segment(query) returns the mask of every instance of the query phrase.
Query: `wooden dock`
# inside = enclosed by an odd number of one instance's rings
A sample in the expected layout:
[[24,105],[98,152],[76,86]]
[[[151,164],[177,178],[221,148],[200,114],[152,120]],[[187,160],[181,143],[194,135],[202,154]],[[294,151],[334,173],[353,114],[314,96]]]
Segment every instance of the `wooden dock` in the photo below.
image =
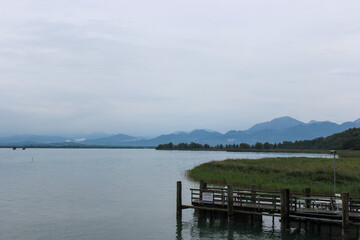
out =
[[302,221],[341,225],[342,229],[343,238],[346,239],[350,225],[360,226],[360,198],[349,197],[349,193],[342,193],[341,196],[319,195],[311,195],[311,189],[307,188],[303,193],[290,193],[290,189],[283,189],[278,192],[264,191],[256,189],[254,185],[249,189],[234,189],[232,185],[223,188],[215,187],[208,187],[206,183],[201,180],[199,188],[191,188],[191,205],[182,205],[181,182],[177,182],[177,217],[181,219],[182,209],[189,208],[210,211],[220,211],[228,213],[229,221],[233,221],[236,214],[244,214],[261,215],[276,217],[280,219],[282,230],[288,231],[290,227],[290,221]]

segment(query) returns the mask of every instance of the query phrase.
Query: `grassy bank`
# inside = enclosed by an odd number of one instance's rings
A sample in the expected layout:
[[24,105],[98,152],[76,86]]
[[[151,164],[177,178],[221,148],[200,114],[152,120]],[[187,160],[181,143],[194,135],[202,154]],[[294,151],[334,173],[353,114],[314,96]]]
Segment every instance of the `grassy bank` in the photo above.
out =
[[358,150],[338,150],[337,153],[339,156],[339,157],[344,158],[358,158],[360,161],[360,151]]
[[235,149],[231,150],[225,150],[223,151],[232,152],[259,152],[284,153],[312,153],[325,154],[329,154],[330,152],[330,150],[315,149]]
[[[249,187],[254,183],[259,189],[268,190],[279,190],[282,188],[288,188],[292,191],[299,192],[303,192],[305,188],[310,187],[314,193],[333,194],[333,159],[311,158],[267,158],[258,160],[242,159],[234,160],[214,161],[202,164],[192,169],[187,172],[188,177],[193,180],[204,180],[210,183],[221,185],[230,184],[240,187]],[[345,192],[349,192],[353,196],[360,196],[360,158],[342,157],[336,159],[336,173],[337,181],[336,188],[338,193]]]

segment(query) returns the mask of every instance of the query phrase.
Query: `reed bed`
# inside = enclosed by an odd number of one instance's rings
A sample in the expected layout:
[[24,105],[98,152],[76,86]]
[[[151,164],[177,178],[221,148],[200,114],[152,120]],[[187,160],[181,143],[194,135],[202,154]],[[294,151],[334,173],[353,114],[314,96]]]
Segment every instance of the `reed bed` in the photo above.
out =
[[[194,181],[203,180],[213,184],[220,185],[232,184],[239,187],[249,187],[254,183],[259,189],[266,190],[279,190],[282,188],[288,188],[292,191],[297,192],[304,192],[305,188],[310,187],[312,192],[324,194],[333,194],[334,180],[334,170],[333,159],[325,158],[267,158],[254,160],[252,159],[242,159],[218,161],[214,161],[202,164],[188,171],[187,176]],[[360,196],[360,158],[347,158],[341,157],[336,159],[336,193],[348,192],[353,196]]]

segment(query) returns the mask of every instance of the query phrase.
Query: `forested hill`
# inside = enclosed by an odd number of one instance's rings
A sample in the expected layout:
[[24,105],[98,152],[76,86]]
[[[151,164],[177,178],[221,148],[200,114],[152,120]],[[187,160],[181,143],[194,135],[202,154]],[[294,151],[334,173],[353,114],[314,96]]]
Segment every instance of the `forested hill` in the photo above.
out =
[[198,143],[193,143],[189,144],[185,143],[181,143],[177,145],[171,143],[167,144],[161,144],[155,149],[160,150],[205,150],[212,149],[237,150],[255,149],[259,150],[264,149],[326,149],[349,150],[360,150],[360,128],[352,128],[340,133],[334,134],[325,138],[322,137],[311,140],[295,141],[296,142],[285,141],[281,143],[274,143],[274,144],[267,142],[263,143],[257,142],[256,144],[250,145],[246,143],[236,144],[222,145],[222,144],[211,147],[207,144],[203,145]]
[[312,140],[308,140],[291,142],[284,142],[278,145],[279,148],[286,149],[327,149],[350,150],[360,150],[360,128],[352,128],[340,133],[334,134],[325,138],[316,138]]

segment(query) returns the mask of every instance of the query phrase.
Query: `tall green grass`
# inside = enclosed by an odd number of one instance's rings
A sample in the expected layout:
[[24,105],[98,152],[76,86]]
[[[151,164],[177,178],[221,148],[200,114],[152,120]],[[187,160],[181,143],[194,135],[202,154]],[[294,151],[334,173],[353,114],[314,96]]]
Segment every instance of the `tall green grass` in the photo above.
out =
[[[202,164],[188,171],[187,176],[193,180],[204,180],[210,183],[219,185],[232,184],[239,187],[249,187],[254,183],[259,189],[268,190],[279,190],[282,188],[288,188],[292,191],[299,192],[303,192],[305,188],[310,187],[312,192],[326,194],[333,194],[333,159],[317,158],[268,158],[259,160],[242,159],[234,160],[214,161]],[[337,193],[348,192],[353,196],[360,196],[360,158],[336,158],[336,176],[337,180],[336,187]]]

